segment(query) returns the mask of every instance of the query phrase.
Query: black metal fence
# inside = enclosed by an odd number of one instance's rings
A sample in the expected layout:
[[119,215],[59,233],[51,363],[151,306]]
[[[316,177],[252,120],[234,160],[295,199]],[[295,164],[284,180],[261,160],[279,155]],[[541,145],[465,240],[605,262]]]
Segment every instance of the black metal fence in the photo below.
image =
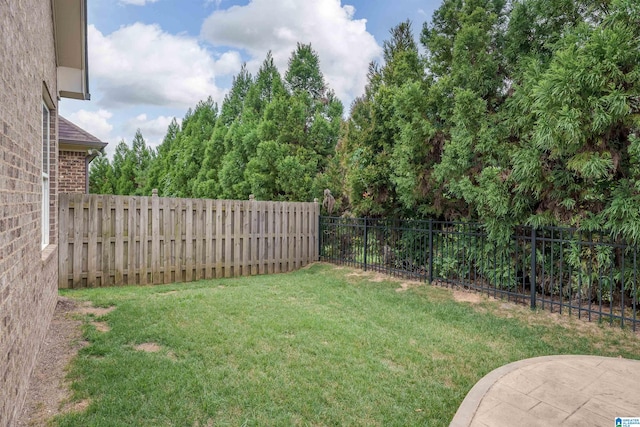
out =
[[509,241],[503,244],[490,241],[481,224],[460,222],[320,217],[320,260],[441,284],[453,284],[480,291],[489,295],[527,304],[531,306],[599,321],[631,328],[635,331],[640,325],[638,306],[640,291],[638,280],[638,247],[626,244],[603,232],[586,232],[575,229],[555,227],[534,228],[523,226],[517,228]]

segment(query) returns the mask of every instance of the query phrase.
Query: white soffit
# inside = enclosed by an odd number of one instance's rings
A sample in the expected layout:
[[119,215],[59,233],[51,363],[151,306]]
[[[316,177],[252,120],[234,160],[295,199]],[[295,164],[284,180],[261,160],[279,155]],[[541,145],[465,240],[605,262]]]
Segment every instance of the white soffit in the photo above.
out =
[[58,94],[63,97],[86,100],[90,99],[88,88],[87,49],[87,25],[86,0],[53,0],[56,55],[58,70]]

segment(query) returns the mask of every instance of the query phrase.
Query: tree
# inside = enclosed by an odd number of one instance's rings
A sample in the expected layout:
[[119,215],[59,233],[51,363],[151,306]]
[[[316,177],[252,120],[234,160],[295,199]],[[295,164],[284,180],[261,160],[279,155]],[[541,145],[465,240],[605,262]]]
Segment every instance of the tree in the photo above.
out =
[[135,188],[135,163],[130,149],[125,141],[121,140],[116,147],[112,163],[114,180],[113,190],[115,195],[130,195],[134,194]]
[[111,187],[113,194],[122,195],[141,195],[145,194],[145,189],[150,166],[153,161],[153,152],[146,146],[146,142],[138,128],[132,142],[131,149],[123,139],[117,146],[114,155],[112,164],[113,174],[113,183]]
[[114,192],[113,184],[114,180],[113,170],[109,161],[105,153],[101,152],[96,158],[94,158],[90,165],[89,176],[89,192],[93,194],[113,194]]
[[637,48],[640,7],[633,1],[619,0],[612,3],[601,24],[588,20],[566,29],[554,46],[548,62],[529,60],[530,71],[525,73],[510,106],[511,112],[517,111],[522,119],[510,121],[514,133],[523,136],[512,155],[512,180],[515,193],[527,200],[531,208],[527,221],[532,224],[567,223],[590,229],[604,226],[630,240],[637,241],[640,236],[640,223],[638,216],[640,198],[637,162],[638,133],[640,129],[638,91],[640,84],[640,53]]
[[178,197],[193,197],[198,188],[198,179],[206,153],[206,143],[212,136],[218,116],[218,108],[210,96],[206,101],[200,101],[193,111],[189,111],[183,120],[181,128],[172,144],[169,157],[172,161],[169,165],[167,185],[165,190],[167,195]]
[[144,194],[148,195],[152,194],[152,189],[157,189],[160,196],[166,196],[170,187],[170,181],[171,177],[167,174],[175,158],[175,153],[172,149],[174,143],[180,131],[180,127],[176,119],[173,118],[167,129],[165,136],[162,142],[158,147],[152,159],[149,167],[148,178],[144,190]]
[[154,159],[155,154],[152,150],[148,148],[140,130],[138,128],[132,142],[132,147],[129,153],[134,166],[134,180],[135,188],[134,195],[144,195],[147,184],[150,166]]
[[289,60],[288,67],[285,77],[287,88],[292,95],[298,92],[305,93],[311,99],[320,99],[324,97],[327,89],[322,73],[319,66],[319,57],[310,45],[298,43],[295,51]]
[[209,138],[204,141],[204,156],[197,175],[197,179],[194,185],[194,194],[199,197],[218,197],[224,192],[219,182],[219,176],[222,166],[224,157],[232,148],[228,133],[232,123],[241,116],[244,105],[244,100],[252,83],[252,78],[246,69],[246,65],[243,65],[238,75],[234,77],[230,91],[225,97],[221,107],[219,116]]
[[[414,194],[414,186],[419,183],[408,175],[423,167],[419,163],[424,158],[406,159],[410,145],[421,146],[426,141],[416,134],[411,135],[408,131],[414,113],[420,106],[416,105],[406,106],[405,86],[417,83],[414,87],[423,90],[421,86],[424,79],[424,66],[413,37],[410,22],[406,21],[390,30],[391,38],[383,43],[383,55],[385,62],[381,67],[375,64],[370,64],[366,92],[352,104],[350,117],[346,124],[339,149],[346,175],[345,188],[354,213],[360,215],[383,216],[402,216],[405,209],[413,210],[415,206],[409,193]],[[406,194],[401,197],[397,192],[400,187]],[[400,196],[407,204],[397,203]],[[407,107],[403,112],[396,107]],[[415,166],[408,164],[413,161],[418,162]],[[405,139],[400,138],[404,129]],[[402,139],[404,146],[397,146]],[[413,99],[418,100],[421,94]]]

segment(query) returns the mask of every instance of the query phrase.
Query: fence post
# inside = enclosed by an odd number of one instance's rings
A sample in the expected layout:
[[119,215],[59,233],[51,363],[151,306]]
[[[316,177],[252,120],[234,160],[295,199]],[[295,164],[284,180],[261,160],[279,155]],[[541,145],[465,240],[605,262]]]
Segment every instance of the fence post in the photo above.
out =
[[321,215],[320,211],[318,208],[318,198],[314,198],[315,208],[318,213],[316,219],[317,223],[316,232],[318,233],[317,240],[317,261],[320,261],[321,257],[322,239],[322,232],[321,225],[322,227]]
[[535,227],[532,227],[531,232],[531,251],[532,249],[531,258],[530,288],[531,292],[530,294],[531,304],[531,309],[536,309],[536,256],[537,258],[536,249],[537,244],[536,241],[536,231]]
[[429,247],[428,254],[429,258],[428,265],[428,273],[429,283],[433,282],[433,234],[432,219],[429,219]]
[[368,234],[367,219],[365,216],[364,221],[364,271],[368,270],[367,269],[367,259],[368,239]]

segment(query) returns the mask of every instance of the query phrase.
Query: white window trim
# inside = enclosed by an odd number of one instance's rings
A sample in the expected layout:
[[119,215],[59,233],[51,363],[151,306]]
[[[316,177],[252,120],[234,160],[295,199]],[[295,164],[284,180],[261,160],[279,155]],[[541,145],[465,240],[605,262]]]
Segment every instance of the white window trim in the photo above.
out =
[[42,249],[49,245],[50,227],[50,165],[51,161],[50,157],[51,139],[50,131],[51,119],[50,111],[44,100],[42,103],[42,157],[42,192],[41,237],[41,243]]

